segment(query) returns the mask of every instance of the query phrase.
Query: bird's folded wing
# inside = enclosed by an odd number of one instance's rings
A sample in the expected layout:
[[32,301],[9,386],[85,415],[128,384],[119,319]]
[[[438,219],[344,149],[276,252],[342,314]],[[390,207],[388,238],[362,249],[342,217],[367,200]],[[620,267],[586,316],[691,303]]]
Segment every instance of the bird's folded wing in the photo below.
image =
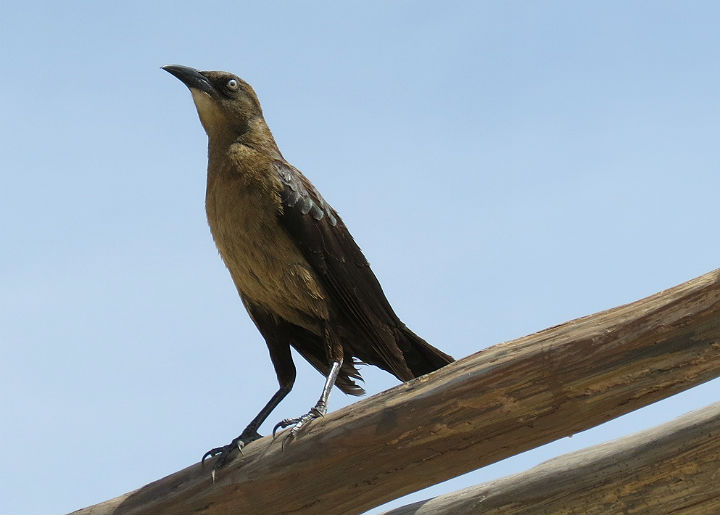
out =
[[279,216],[281,223],[313,269],[330,296],[332,304],[344,321],[352,325],[351,329],[360,332],[373,355],[365,359],[377,357],[399,377],[407,376],[409,372],[392,331],[402,325],[392,309],[366,259],[339,216],[301,172],[284,161],[275,161],[271,166],[284,186],[281,195],[283,211]]

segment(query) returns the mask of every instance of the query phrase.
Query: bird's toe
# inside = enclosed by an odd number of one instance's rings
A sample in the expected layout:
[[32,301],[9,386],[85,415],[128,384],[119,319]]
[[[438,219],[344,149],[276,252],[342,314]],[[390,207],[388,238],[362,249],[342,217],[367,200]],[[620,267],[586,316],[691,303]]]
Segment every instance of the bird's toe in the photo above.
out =
[[256,431],[247,431],[231,441],[229,444],[211,449],[204,454],[200,464],[204,466],[206,459],[219,456],[213,466],[212,475],[214,481],[216,471],[222,468],[230,462],[238,453],[242,455],[242,450],[246,445],[262,437]]
[[278,429],[293,426],[283,440],[283,448],[295,438],[302,428],[308,424],[313,420],[324,416],[324,412],[316,406],[312,408],[309,412],[299,417],[289,419],[285,419],[276,424],[273,430],[273,438],[275,438]]

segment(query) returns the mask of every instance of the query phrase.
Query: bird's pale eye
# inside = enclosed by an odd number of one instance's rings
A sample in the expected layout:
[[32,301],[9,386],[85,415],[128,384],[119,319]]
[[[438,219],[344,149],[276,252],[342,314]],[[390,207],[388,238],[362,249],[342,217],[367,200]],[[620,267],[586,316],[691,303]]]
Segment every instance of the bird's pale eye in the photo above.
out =
[[229,79],[227,83],[227,88],[233,91],[235,91],[238,89],[239,85],[238,81],[235,79]]

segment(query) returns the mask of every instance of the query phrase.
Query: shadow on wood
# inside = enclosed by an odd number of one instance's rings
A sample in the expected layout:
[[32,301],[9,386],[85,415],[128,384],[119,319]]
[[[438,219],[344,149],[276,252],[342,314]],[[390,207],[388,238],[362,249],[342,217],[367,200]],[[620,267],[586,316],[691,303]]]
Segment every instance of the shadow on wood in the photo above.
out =
[[285,451],[268,437],[249,444],[244,455],[219,472],[213,485],[208,470],[195,465],[125,495],[74,513],[356,513],[551,441],[579,432],[720,375],[720,274],[715,271],[642,300],[570,322],[519,339],[494,346],[424,376],[315,420]]

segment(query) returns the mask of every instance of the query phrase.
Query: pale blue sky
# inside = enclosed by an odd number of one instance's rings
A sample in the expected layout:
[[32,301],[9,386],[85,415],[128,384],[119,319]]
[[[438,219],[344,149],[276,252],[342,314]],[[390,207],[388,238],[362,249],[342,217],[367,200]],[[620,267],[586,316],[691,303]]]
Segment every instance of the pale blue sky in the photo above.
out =
[[[161,2],[69,2],[8,3],[3,9],[0,36],[2,119],[0,126],[0,235],[0,451],[6,464],[0,488],[0,513],[65,512],[111,498],[196,462],[207,449],[235,437],[277,387],[263,341],[245,313],[209,235],[203,210],[207,143],[187,89],[159,66],[171,63],[236,72],[254,86],[285,158],[305,172],[344,218],[404,322],[429,341],[458,358],[494,344],[643,297],[719,267],[718,196],[720,189],[720,4],[713,2]],[[719,399],[719,383],[715,381],[610,423],[513,458],[396,502],[402,504],[523,470],[547,458],[657,424]],[[318,398],[323,378],[298,359],[296,388],[262,427],[265,434],[279,419],[304,413]],[[371,395],[397,384],[389,374],[365,367],[366,388]],[[334,391],[332,410],[356,400]]]

